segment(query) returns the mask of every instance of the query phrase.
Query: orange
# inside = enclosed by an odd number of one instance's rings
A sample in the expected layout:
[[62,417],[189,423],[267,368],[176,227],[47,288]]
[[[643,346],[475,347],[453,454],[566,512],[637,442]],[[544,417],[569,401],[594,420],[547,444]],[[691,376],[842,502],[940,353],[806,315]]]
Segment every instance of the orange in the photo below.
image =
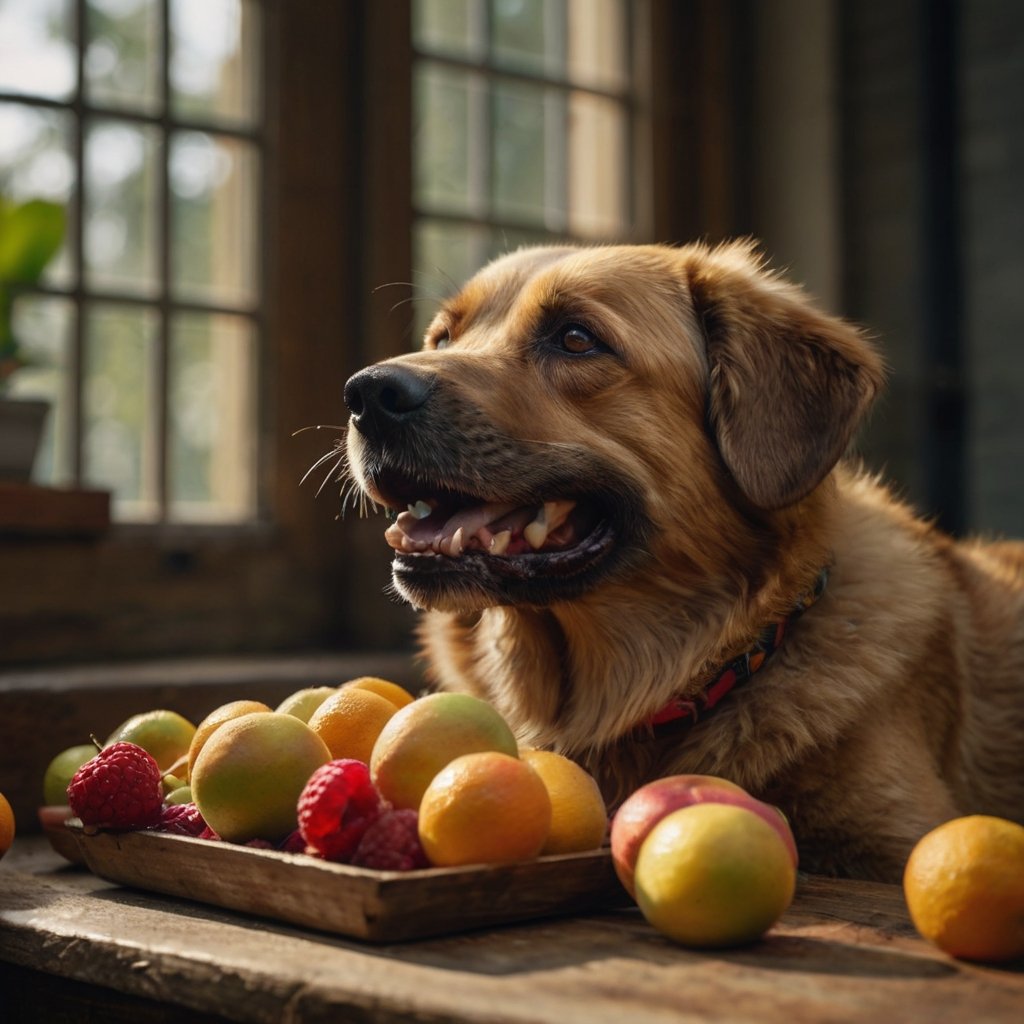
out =
[[10,804],[4,795],[0,792],[0,857],[1,859],[11,846],[15,835],[15,820],[13,811]]
[[687,947],[726,947],[751,942],[768,930],[789,906],[795,890],[796,871],[790,853],[776,830],[755,812],[738,806],[708,801],[672,811],[656,824],[640,847],[634,878],[637,902],[646,919],[663,934]]
[[558,753],[536,750],[525,750],[520,757],[535,770],[545,784],[552,806],[552,822],[547,840],[541,852],[545,855],[587,851],[599,848],[604,841],[607,832],[608,820],[606,806],[596,780],[576,762]]
[[384,697],[400,708],[405,706],[414,700],[414,696],[404,688],[397,684],[381,678],[369,676],[364,676],[349,681],[342,685],[344,689],[349,687],[367,690]]
[[132,742],[146,750],[157,762],[162,771],[166,771],[179,757],[188,752],[197,727],[177,712],[165,709],[157,709],[131,716],[116,729],[107,740],[105,746],[121,741]]
[[189,745],[187,768],[184,778],[189,779],[199,753],[209,738],[218,727],[228,721],[246,714],[271,711],[269,706],[261,702],[250,700],[236,700],[217,707],[201,720]]
[[498,751],[514,757],[518,757],[518,746],[509,726],[491,704],[467,694],[444,692],[424,696],[399,709],[382,731],[374,747],[370,763],[372,780],[384,797],[396,807],[416,809],[429,783],[442,768],[459,755],[482,751]]
[[352,758],[368,764],[376,741],[382,730],[397,710],[392,702],[375,693],[364,690],[342,688],[326,699],[309,718],[309,727],[326,743],[333,759]]
[[950,820],[923,836],[912,851],[905,868],[903,880],[904,893],[912,921],[922,936],[953,957],[989,962],[1001,962],[1024,957],[1024,827],[1008,820],[986,815],[972,815]]
[[483,863],[500,863],[530,859],[540,855],[550,829],[552,812],[547,790],[539,775],[526,762],[504,753],[485,751],[460,756],[451,761],[431,782],[424,793],[419,810],[418,828],[421,843],[429,862],[437,867]]
[[230,719],[215,730],[201,749],[193,767],[190,786],[193,799],[210,828],[225,840],[243,843],[255,838],[276,842],[297,828],[297,803],[304,786],[314,771],[331,758],[326,745],[307,725],[292,715],[270,712],[255,712]]

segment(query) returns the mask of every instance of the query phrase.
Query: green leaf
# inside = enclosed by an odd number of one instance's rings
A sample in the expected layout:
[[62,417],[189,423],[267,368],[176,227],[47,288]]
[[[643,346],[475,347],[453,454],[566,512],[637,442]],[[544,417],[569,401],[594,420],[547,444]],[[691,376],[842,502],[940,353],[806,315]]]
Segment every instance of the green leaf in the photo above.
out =
[[63,205],[43,200],[31,200],[18,205],[0,201],[0,281],[21,284],[36,284],[47,265],[61,247],[66,226],[66,217]]

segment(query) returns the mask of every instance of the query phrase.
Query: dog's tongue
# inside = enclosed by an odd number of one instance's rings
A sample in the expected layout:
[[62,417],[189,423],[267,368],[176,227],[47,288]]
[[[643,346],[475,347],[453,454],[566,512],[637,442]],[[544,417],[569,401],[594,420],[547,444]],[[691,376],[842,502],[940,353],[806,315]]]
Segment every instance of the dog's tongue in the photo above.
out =
[[421,500],[398,516],[385,533],[386,540],[393,549],[407,553],[436,553],[457,557],[466,549],[480,550],[495,555],[540,549],[565,521],[576,504],[573,500],[548,501],[539,506],[519,506],[508,503],[489,503],[463,508],[448,517]]

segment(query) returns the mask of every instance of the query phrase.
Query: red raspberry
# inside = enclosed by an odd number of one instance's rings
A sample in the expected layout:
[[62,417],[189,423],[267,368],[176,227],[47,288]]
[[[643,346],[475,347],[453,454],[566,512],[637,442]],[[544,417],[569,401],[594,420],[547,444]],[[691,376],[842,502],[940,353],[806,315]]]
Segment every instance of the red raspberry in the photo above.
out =
[[418,836],[418,813],[411,809],[386,810],[366,830],[351,860],[353,865],[382,870],[406,871],[429,866]]
[[162,809],[159,820],[150,827],[155,831],[198,837],[208,828],[198,808],[194,803],[186,803],[177,805],[168,805]]
[[300,832],[307,845],[307,851],[332,860],[345,860],[352,854],[370,823],[376,819],[384,809],[383,801],[371,780],[366,763],[353,759],[336,759],[318,768],[309,779],[298,801],[298,823]]
[[283,852],[292,853],[303,853],[306,845],[305,840],[300,831],[297,829],[292,832],[279,843],[277,849]]
[[121,741],[105,748],[78,769],[67,788],[68,801],[72,811],[86,826],[128,830],[143,828],[152,824],[159,818],[163,799],[162,778],[157,762],[141,747],[133,743]]

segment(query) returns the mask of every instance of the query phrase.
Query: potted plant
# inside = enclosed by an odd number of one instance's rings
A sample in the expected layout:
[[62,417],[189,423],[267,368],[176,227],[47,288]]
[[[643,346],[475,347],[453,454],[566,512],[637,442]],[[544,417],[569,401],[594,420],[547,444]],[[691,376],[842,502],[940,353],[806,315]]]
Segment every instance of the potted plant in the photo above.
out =
[[10,395],[12,378],[28,361],[15,331],[13,313],[18,292],[37,284],[62,243],[65,230],[65,210],[60,204],[37,199],[17,203],[0,195],[0,479],[29,480],[50,403],[44,399],[16,398]]

